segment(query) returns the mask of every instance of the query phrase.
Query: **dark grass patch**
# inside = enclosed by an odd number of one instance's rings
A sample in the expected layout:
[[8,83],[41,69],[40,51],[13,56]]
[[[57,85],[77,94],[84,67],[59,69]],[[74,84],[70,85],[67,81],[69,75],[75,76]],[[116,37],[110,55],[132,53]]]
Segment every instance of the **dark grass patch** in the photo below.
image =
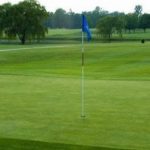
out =
[[99,147],[85,146],[77,145],[65,144],[55,143],[51,143],[36,141],[25,140],[15,139],[0,139],[0,150],[122,150],[120,149],[113,148]]

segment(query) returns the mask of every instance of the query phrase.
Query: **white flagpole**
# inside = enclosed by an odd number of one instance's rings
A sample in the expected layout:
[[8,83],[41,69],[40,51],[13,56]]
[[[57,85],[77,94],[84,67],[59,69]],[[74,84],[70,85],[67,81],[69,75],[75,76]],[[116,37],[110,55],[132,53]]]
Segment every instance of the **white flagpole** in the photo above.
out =
[[81,117],[84,118],[85,116],[84,100],[84,33],[82,30],[82,52],[81,50],[82,54],[82,63],[81,66],[82,64],[81,69]]

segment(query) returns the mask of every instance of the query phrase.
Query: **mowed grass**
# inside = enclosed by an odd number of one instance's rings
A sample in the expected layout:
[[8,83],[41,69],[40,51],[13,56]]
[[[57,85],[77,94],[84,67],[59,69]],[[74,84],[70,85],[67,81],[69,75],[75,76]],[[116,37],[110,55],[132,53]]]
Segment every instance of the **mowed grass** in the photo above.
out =
[[[46,39],[56,40],[57,43],[58,41],[57,42],[58,38],[60,42],[68,40],[75,40],[79,42],[80,42],[81,36],[81,29],[49,29],[48,32],[47,36],[46,34]],[[137,29],[134,31],[130,31],[132,32],[126,31],[127,32],[123,31],[122,34],[122,38],[120,38],[118,34],[114,33],[113,32],[112,39],[115,40],[127,40],[131,41],[135,40],[140,41],[141,39],[150,40],[150,29],[147,29],[145,33],[142,29]],[[97,30],[95,29],[91,29],[92,37],[93,41],[94,39],[96,40],[100,40],[100,39],[102,40],[100,36],[97,35]]]
[[[100,149],[104,149],[103,147],[115,149],[150,149],[150,122],[149,118],[150,112],[150,58],[150,50],[149,52],[150,43],[144,43],[146,44],[134,43],[93,44],[86,44],[85,49],[85,110],[86,116],[84,119],[80,117],[80,112],[81,108],[80,104],[81,74],[81,52],[80,54],[81,45],[51,45],[45,45],[45,47],[38,45],[33,46],[28,45],[24,47],[20,45],[1,45],[0,48],[0,111],[0,149],[11,149],[15,150],[20,149],[29,149],[40,150],[42,145],[43,149]],[[21,140],[10,140],[12,139],[23,139]],[[29,48],[24,50],[20,48]],[[42,143],[34,141],[42,141]],[[8,50],[13,49],[12,52]]]

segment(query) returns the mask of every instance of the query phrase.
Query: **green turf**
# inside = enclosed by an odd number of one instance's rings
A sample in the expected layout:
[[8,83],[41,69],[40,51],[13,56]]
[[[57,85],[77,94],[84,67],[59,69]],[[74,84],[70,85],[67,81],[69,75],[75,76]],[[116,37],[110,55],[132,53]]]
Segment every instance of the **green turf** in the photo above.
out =
[[[58,38],[60,42],[66,40],[64,41],[69,40],[76,40],[80,41],[81,37],[81,29],[49,29],[49,31],[47,35],[46,36],[46,40],[47,38],[49,39],[58,40]],[[123,37],[122,35],[122,40],[127,40],[131,41],[134,40],[138,40],[145,39],[150,40],[150,29],[147,29],[145,33],[142,29],[136,29],[134,33],[134,31],[131,31],[130,33],[127,31],[122,33]],[[95,40],[100,40],[101,38],[102,37],[98,37],[96,31],[97,33],[96,29],[91,29],[92,37],[93,42]],[[120,36],[119,38],[118,34],[115,33],[112,35],[112,39],[115,40],[120,40]]]
[[[74,146],[79,145],[78,149],[87,146],[105,147],[125,149],[150,149],[150,123],[149,119],[150,109],[149,101],[150,93],[150,63],[149,59],[150,53],[149,49],[150,43],[144,43],[146,44],[134,43],[93,44],[86,44],[85,49],[85,66],[85,99],[86,119],[80,119],[80,74],[81,70],[80,65],[80,60],[81,56],[80,49],[81,45],[69,45],[62,47],[40,48],[41,45],[35,45],[35,47],[28,45],[25,47],[32,47],[31,49],[7,51],[0,51],[0,134],[0,138],[32,140],[53,143],[60,143],[64,144],[62,149],[66,147],[68,143]],[[20,48],[23,46],[0,45],[0,50],[5,50],[13,48]],[[2,150],[9,149],[7,143],[12,141],[11,140],[0,140],[0,145],[4,145]],[[17,143],[19,146],[19,140]]]
[[60,36],[63,37],[61,36],[65,37],[68,36],[72,36],[72,37],[76,35],[77,36],[79,36],[81,31],[81,29],[49,29],[48,32],[47,36],[51,36],[55,37],[56,35],[56,37]]
[[[47,34],[46,34],[45,38],[44,38],[37,40],[27,40],[26,42],[29,44],[41,43],[42,44],[70,44],[74,43],[77,44],[81,43],[81,29],[49,29]],[[144,32],[142,29],[136,29],[134,33],[132,30],[129,34],[128,30],[127,32],[123,31],[122,38],[115,33],[113,33],[111,40],[112,41],[138,41],[140,44],[141,40],[141,39],[145,39],[146,41],[150,41],[150,29],[147,29],[145,33]],[[97,33],[96,29],[91,29],[92,36],[92,40],[93,44],[96,40],[96,42],[103,41],[108,42],[105,38],[105,40],[100,37],[102,36],[98,36]],[[17,39],[11,39],[9,40],[6,38],[0,40],[0,43],[7,44],[18,44],[21,42]]]
[[[0,150],[121,150],[121,149],[115,149],[111,148],[99,147],[90,146],[76,145],[68,144],[54,143],[50,143],[38,141],[25,140],[15,139],[0,139]],[[126,149],[122,149],[122,150],[124,150]]]

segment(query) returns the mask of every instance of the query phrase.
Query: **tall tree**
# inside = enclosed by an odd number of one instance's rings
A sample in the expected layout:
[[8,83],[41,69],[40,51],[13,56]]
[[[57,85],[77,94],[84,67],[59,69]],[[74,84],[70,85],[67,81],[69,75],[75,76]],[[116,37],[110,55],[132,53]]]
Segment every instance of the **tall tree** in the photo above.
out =
[[145,33],[146,31],[147,30],[145,29],[150,28],[150,14],[144,14],[140,17],[139,26],[140,28],[144,30]]
[[138,18],[136,14],[130,13],[131,14],[127,14],[125,17],[125,29],[129,30],[129,33],[132,29],[133,30],[135,31],[135,30],[138,26]]
[[97,28],[96,26],[97,30],[98,35],[99,34],[104,38],[110,40],[112,36],[112,34],[116,31],[122,36],[123,23],[121,19],[118,17],[111,16],[107,16],[99,20],[98,24],[97,22]]
[[136,5],[134,11],[134,12],[138,17],[141,16],[142,12],[143,9],[141,5]]
[[8,16],[9,18],[8,13],[9,8],[10,10],[11,4],[10,3],[6,3],[2,5],[0,5],[0,36],[3,36],[4,28],[5,30],[5,25],[9,23],[8,20]]
[[56,10],[54,16],[54,24],[56,28],[65,28],[66,22],[67,20],[66,15],[66,11],[64,9],[60,8]]
[[15,35],[17,35],[19,38],[22,44],[25,44],[26,40],[30,38],[39,38],[44,36],[47,29],[44,25],[44,22],[48,15],[48,14],[44,7],[39,4],[36,0],[26,0],[22,2],[21,2],[18,4],[12,6],[8,11],[8,16],[6,19],[8,23],[9,24],[5,24],[5,33],[10,36]]

